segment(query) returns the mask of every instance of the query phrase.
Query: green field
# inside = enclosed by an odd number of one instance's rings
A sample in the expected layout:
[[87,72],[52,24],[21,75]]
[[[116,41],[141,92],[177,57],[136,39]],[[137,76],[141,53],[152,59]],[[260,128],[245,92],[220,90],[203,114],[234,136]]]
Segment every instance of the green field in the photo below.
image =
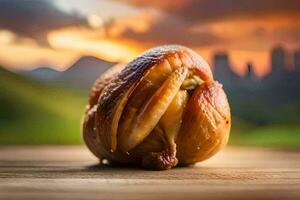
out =
[[[44,85],[39,82],[33,81],[7,71],[0,68],[0,144],[4,145],[13,144],[82,144],[80,125],[81,120],[87,100],[87,92],[71,91],[68,89]],[[265,146],[280,147],[300,147],[300,125],[271,125],[260,127],[248,124],[244,121],[238,120],[234,118],[229,145]]]
[[230,139],[229,144],[231,145],[246,146],[251,146],[274,147],[300,147],[300,127],[298,126],[276,125],[272,126],[258,127],[248,130],[244,130],[244,132],[238,132],[233,130]]
[[0,68],[0,125],[0,144],[77,144],[82,142],[80,131],[80,123],[81,119],[87,99],[84,94],[78,92],[65,90],[61,88],[55,88],[47,86],[35,81],[29,80],[9,72]]

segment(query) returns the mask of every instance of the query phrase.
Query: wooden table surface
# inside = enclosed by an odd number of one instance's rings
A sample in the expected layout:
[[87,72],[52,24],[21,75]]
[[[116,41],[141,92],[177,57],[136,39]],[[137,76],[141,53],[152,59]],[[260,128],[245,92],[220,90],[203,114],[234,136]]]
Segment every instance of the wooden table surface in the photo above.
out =
[[191,167],[173,169],[166,171],[147,171],[140,169],[117,168],[97,165],[97,159],[91,155],[84,146],[33,146],[29,147],[0,147],[0,199],[109,199],[226,199],[300,199],[300,151],[294,150],[265,149],[253,148],[228,148],[211,159]]

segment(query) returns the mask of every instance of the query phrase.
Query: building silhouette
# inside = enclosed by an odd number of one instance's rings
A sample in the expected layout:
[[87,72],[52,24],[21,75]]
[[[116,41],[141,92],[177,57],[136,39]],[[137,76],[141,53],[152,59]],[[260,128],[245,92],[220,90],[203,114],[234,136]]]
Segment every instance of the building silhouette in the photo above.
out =
[[216,77],[220,77],[225,76],[229,74],[231,69],[230,68],[229,59],[228,54],[224,53],[218,53],[214,55],[214,59],[213,62],[215,75]]
[[253,65],[251,62],[248,62],[246,65],[246,72],[244,76],[244,77],[246,80],[255,81],[257,78],[255,72],[254,74]]
[[286,53],[283,47],[279,46],[277,47],[275,47],[271,52],[271,63],[272,71],[271,73],[278,76],[283,74],[285,72],[286,66]]
[[295,71],[300,73],[300,49],[299,49],[295,51],[294,54],[293,58],[294,60],[294,69]]
[[223,52],[219,53],[216,53],[213,58],[214,71],[214,75],[217,80],[228,87],[232,87],[238,81],[239,77],[232,69],[230,65],[229,57],[227,53]]

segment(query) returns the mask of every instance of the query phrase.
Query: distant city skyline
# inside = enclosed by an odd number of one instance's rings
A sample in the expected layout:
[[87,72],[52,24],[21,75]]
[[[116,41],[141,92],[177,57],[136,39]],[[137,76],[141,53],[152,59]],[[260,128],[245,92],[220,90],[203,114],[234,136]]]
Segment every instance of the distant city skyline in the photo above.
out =
[[255,76],[261,78],[271,73],[278,74],[284,73],[290,71],[300,71],[300,49],[291,52],[286,50],[283,46],[277,45],[272,48],[269,53],[269,61],[268,66],[271,70],[269,72],[263,75],[255,74],[254,69],[253,62],[250,60],[245,64],[244,73],[242,74],[236,72],[234,67],[230,58],[230,54],[225,51],[215,53],[212,60],[212,66],[216,74],[229,73],[234,73],[234,74],[242,77],[248,75],[249,71]]
[[299,50],[293,52],[289,52],[282,46],[276,46],[269,52],[271,72],[262,77],[258,77],[253,71],[254,67],[251,62],[247,63],[246,68],[246,73],[242,76],[239,75],[232,70],[229,54],[225,52],[215,54],[214,59],[214,78],[220,82],[223,86],[228,95],[229,102],[231,102],[233,114],[253,123],[261,125],[271,123],[280,123],[288,121],[294,117],[298,119],[300,108],[299,100],[300,98],[300,54]]

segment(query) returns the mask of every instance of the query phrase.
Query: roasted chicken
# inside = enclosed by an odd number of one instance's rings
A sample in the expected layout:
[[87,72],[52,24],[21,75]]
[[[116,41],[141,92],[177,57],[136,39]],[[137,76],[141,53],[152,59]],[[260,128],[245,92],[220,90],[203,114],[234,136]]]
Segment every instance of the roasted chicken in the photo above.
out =
[[98,78],[90,91],[90,100],[86,110],[83,122],[83,138],[89,149],[101,160],[105,159],[113,163],[124,165],[136,165],[155,170],[169,169],[178,165],[188,165],[207,159],[216,153],[227,143],[231,125],[230,108],[221,84],[214,80],[210,67],[201,57],[191,50],[185,47],[176,45],[168,45],[151,49],[125,65],[118,65],[113,67]]

